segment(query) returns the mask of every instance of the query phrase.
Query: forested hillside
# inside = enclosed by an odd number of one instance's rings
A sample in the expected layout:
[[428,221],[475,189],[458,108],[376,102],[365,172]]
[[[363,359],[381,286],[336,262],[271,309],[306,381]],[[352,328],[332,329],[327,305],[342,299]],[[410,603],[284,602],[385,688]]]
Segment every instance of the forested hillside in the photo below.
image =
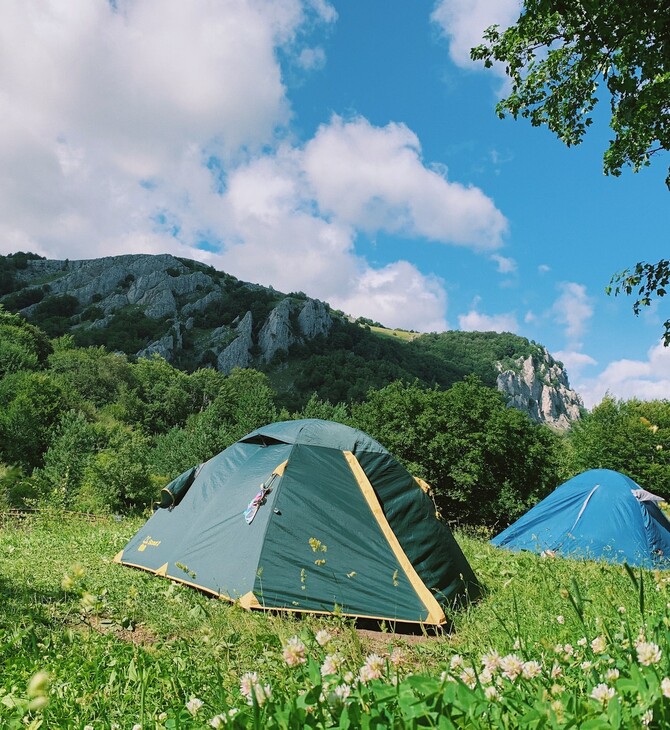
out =
[[510,333],[478,332],[446,332],[403,337],[362,317],[356,321],[299,291],[287,294],[245,282],[197,262],[165,255],[120,256],[83,261],[48,261],[32,254],[18,253],[0,258],[0,302],[7,311],[18,313],[53,338],[69,334],[77,347],[101,346],[132,358],[156,354],[188,373],[208,366],[228,375],[235,367],[252,368],[266,373],[281,405],[289,409],[302,409],[314,392],[322,401],[360,403],[371,388],[379,389],[397,380],[447,388],[469,375],[476,374],[484,385],[504,391],[507,401],[539,420],[563,429],[580,416],[581,400],[570,388],[565,371],[542,346]]

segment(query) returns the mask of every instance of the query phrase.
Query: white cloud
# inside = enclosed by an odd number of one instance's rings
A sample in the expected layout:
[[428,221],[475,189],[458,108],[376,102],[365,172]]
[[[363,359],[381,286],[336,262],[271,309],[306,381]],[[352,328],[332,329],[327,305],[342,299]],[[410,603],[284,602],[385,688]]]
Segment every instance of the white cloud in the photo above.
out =
[[660,342],[648,350],[646,360],[622,359],[611,363],[596,377],[585,379],[576,386],[584,400],[586,406],[590,408],[599,403],[607,393],[619,399],[637,398],[642,400],[667,399],[670,392],[670,348],[666,348]]
[[562,282],[558,287],[561,293],[552,307],[552,313],[556,322],[565,327],[565,334],[570,344],[570,349],[577,350],[581,349],[579,341],[586,329],[588,322],[593,314],[593,306],[591,298],[587,295],[586,286],[572,282]]
[[[470,48],[482,44],[484,31],[491,25],[498,24],[503,29],[514,23],[518,19],[522,4],[521,0],[438,0],[430,18],[439,26],[443,35],[448,38],[450,46],[449,55],[457,65],[463,67],[472,67],[474,63],[470,59]],[[504,69],[499,65],[496,70],[504,76]],[[483,68],[483,64],[478,63],[479,68]]]
[[498,248],[507,227],[507,221],[490,199],[478,188],[448,181],[443,174],[422,164],[419,140],[413,132],[403,124],[391,123],[384,127],[375,127],[362,117],[347,122],[335,116],[328,125],[322,125],[305,149],[305,169],[321,211],[351,225],[370,231],[381,230],[415,236],[423,236],[436,241],[463,245],[483,250]]
[[586,353],[575,351],[565,350],[552,353],[555,360],[562,362],[566,368],[572,384],[582,377],[583,370],[588,367],[597,365],[597,361]]
[[473,309],[465,315],[460,315],[458,319],[459,323],[459,329],[467,331],[484,331],[507,332],[518,332],[519,327],[517,322],[516,317],[513,313],[506,313],[494,315],[485,315]]
[[540,264],[538,267],[538,271],[541,275],[542,274],[549,272],[551,269],[551,267],[545,264]]
[[502,255],[494,254],[490,257],[497,265],[497,271],[503,274],[512,273],[517,270],[517,264],[515,260],[511,258],[500,256]]

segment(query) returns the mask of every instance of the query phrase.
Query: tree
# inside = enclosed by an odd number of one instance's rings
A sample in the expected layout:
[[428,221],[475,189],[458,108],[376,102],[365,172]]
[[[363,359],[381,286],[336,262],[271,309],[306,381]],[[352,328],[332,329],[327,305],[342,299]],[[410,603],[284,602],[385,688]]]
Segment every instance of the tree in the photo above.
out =
[[[568,146],[579,144],[593,120],[592,113],[602,94],[609,95],[610,126],[614,133],[603,159],[605,174],[619,176],[623,166],[630,166],[636,172],[649,165],[652,157],[670,149],[670,15],[666,0],[525,0],[521,15],[515,24],[503,31],[494,25],[484,32],[485,43],[471,50],[471,57],[489,67],[496,61],[502,62],[512,83],[510,94],[498,103],[496,111],[502,119],[507,113],[529,119],[533,126],[545,125]],[[639,295],[633,306],[635,313],[649,304],[652,295],[663,296],[670,276],[669,261],[663,260],[653,264],[644,262],[613,276],[608,292],[632,294],[636,288]],[[670,323],[665,321],[664,339],[666,346],[670,343]],[[670,189],[670,169],[665,183]]]

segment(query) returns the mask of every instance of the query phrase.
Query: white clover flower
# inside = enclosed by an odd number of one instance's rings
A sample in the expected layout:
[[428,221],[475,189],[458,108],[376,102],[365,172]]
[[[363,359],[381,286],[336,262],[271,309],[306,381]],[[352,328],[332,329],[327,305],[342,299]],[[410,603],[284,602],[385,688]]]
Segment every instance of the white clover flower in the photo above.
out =
[[563,615],[559,615],[555,617],[558,624],[562,625],[565,623],[565,619]]
[[554,662],[551,671],[551,677],[552,679],[556,679],[562,676],[563,672],[561,665],[556,662]]
[[219,730],[224,727],[225,724],[227,724],[227,719],[225,715],[219,714],[214,717],[209,721],[209,725],[216,730]]
[[583,647],[587,645],[587,640],[584,636],[577,641],[578,646]]
[[612,683],[616,681],[619,677],[620,673],[617,668],[609,668],[605,674],[606,681]]
[[590,695],[590,697],[604,704],[608,702],[616,695],[614,688],[610,687],[605,683],[601,683],[594,687]]
[[641,724],[646,727],[650,724],[653,719],[653,711],[652,709],[648,709],[642,716],[641,720]]
[[500,655],[495,650],[483,655],[481,661],[485,670],[487,670],[493,675],[500,667]]
[[451,657],[450,664],[450,668],[453,670],[462,669],[464,665],[463,658],[457,654]]
[[293,636],[283,647],[283,651],[282,655],[287,665],[291,667],[297,666],[306,662],[306,655],[305,657],[306,648],[303,642],[296,636]]
[[467,686],[471,689],[475,689],[477,682],[477,678],[474,669],[471,667],[465,667],[462,672],[460,676],[460,680]]
[[568,657],[570,657],[574,655],[574,648],[569,644],[565,644],[563,648],[564,654]]
[[142,725],[139,723],[137,723],[133,725],[132,730],[142,730]]
[[580,666],[582,670],[587,671],[591,669],[592,667],[592,662],[588,660],[584,660],[586,661],[581,662]]
[[522,649],[521,648],[521,643],[519,638],[517,638],[514,643],[513,645],[513,649],[516,650]]
[[320,670],[323,677],[337,674],[343,662],[343,658],[340,654],[336,653],[331,655],[326,656]]
[[601,654],[605,652],[607,648],[607,644],[606,640],[604,636],[600,635],[592,640],[591,645],[593,652],[597,654]]
[[342,676],[344,680],[347,684],[351,684],[354,680],[354,676],[353,672],[349,671]]
[[[550,689],[550,693],[555,696],[561,694],[565,691],[564,690],[563,686],[557,683],[554,683]],[[561,704],[561,708],[562,710],[562,706]]]
[[366,657],[366,662],[361,668],[359,674],[359,678],[362,683],[366,683],[371,680],[381,678],[385,667],[385,663],[383,658],[376,654],[371,654]]
[[332,639],[331,634],[326,630],[319,630],[315,635],[315,640],[321,647],[325,647]]
[[661,660],[662,653],[658,645],[652,642],[641,642],[637,644],[636,648],[638,660],[642,665],[649,666],[656,664]]
[[[254,686],[254,692],[256,700],[258,706],[262,706],[267,699],[271,698],[271,688],[269,684],[262,685],[258,684]],[[253,704],[250,701],[249,704]]]
[[204,703],[201,699],[195,697],[191,697],[189,701],[186,703],[186,707],[192,716],[196,716],[199,711]]
[[492,702],[500,700],[500,694],[495,686],[489,686],[485,688],[484,692],[486,699]]
[[479,674],[479,680],[482,685],[487,685],[493,683],[493,674],[485,666]]
[[258,683],[258,677],[256,672],[246,672],[242,677],[240,683],[240,691],[243,696],[248,699],[251,697],[254,685]]
[[94,730],[94,726],[89,724],[87,725],[85,725],[83,730]]
[[661,682],[661,690],[664,697],[670,698],[670,678],[664,677]]
[[332,693],[338,702],[344,703],[350,695],[351,691],[351,687],[347,684],[340,684],[334,688]]
[[619,614],[623,615],[624,614],[626,613],[626,608],[623,606],[619,606],[617,610],[618,610]]
[[531,660],[524,663],[522,667],[522,674],[525,679],[533,679],[541,674],[542,667],[537,661]]
[[389,660],[392,665],[397,668],[403,665],[406,661],[405,652],[399,647],[395,647],[390,655]]
[[516,654],[511,654],[501,658],[500,662],[503,676],[513,682],[523,671],[523,662]]

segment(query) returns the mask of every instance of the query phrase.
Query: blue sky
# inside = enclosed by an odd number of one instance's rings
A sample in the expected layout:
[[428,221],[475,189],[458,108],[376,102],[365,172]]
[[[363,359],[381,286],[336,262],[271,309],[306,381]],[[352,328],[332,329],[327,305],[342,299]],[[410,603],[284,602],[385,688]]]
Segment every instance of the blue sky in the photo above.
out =
[[5,112],[0,120],[0,254],[27,249],[52,258],[88,258],[126,253],[171,253],[204,261],[243,279],[319,297],[348,313],[415,330],[470,329],[512,331],[541,343],[566,364],[572,384],[591,407],[608,391],[617,397],[666,398],[670,395],[670,353],[658,343],[668,307],[655,305],[636,319],[629,300],[604,296],[611,274],[642,260],[662,259],[670,221],[670,195],[663,183],[668,155],[641,173],[612,178],[602,175],[602,154],[610,137],[604,107],[583,145],[568,150],[547,130],[495,116],[494,107],[506,84],[500,69],[485,70],[469,61],[468,51],[488,24],[514,21],[518,0],[220,0],[69,0],[5,0],[0,11],[0,94]]

